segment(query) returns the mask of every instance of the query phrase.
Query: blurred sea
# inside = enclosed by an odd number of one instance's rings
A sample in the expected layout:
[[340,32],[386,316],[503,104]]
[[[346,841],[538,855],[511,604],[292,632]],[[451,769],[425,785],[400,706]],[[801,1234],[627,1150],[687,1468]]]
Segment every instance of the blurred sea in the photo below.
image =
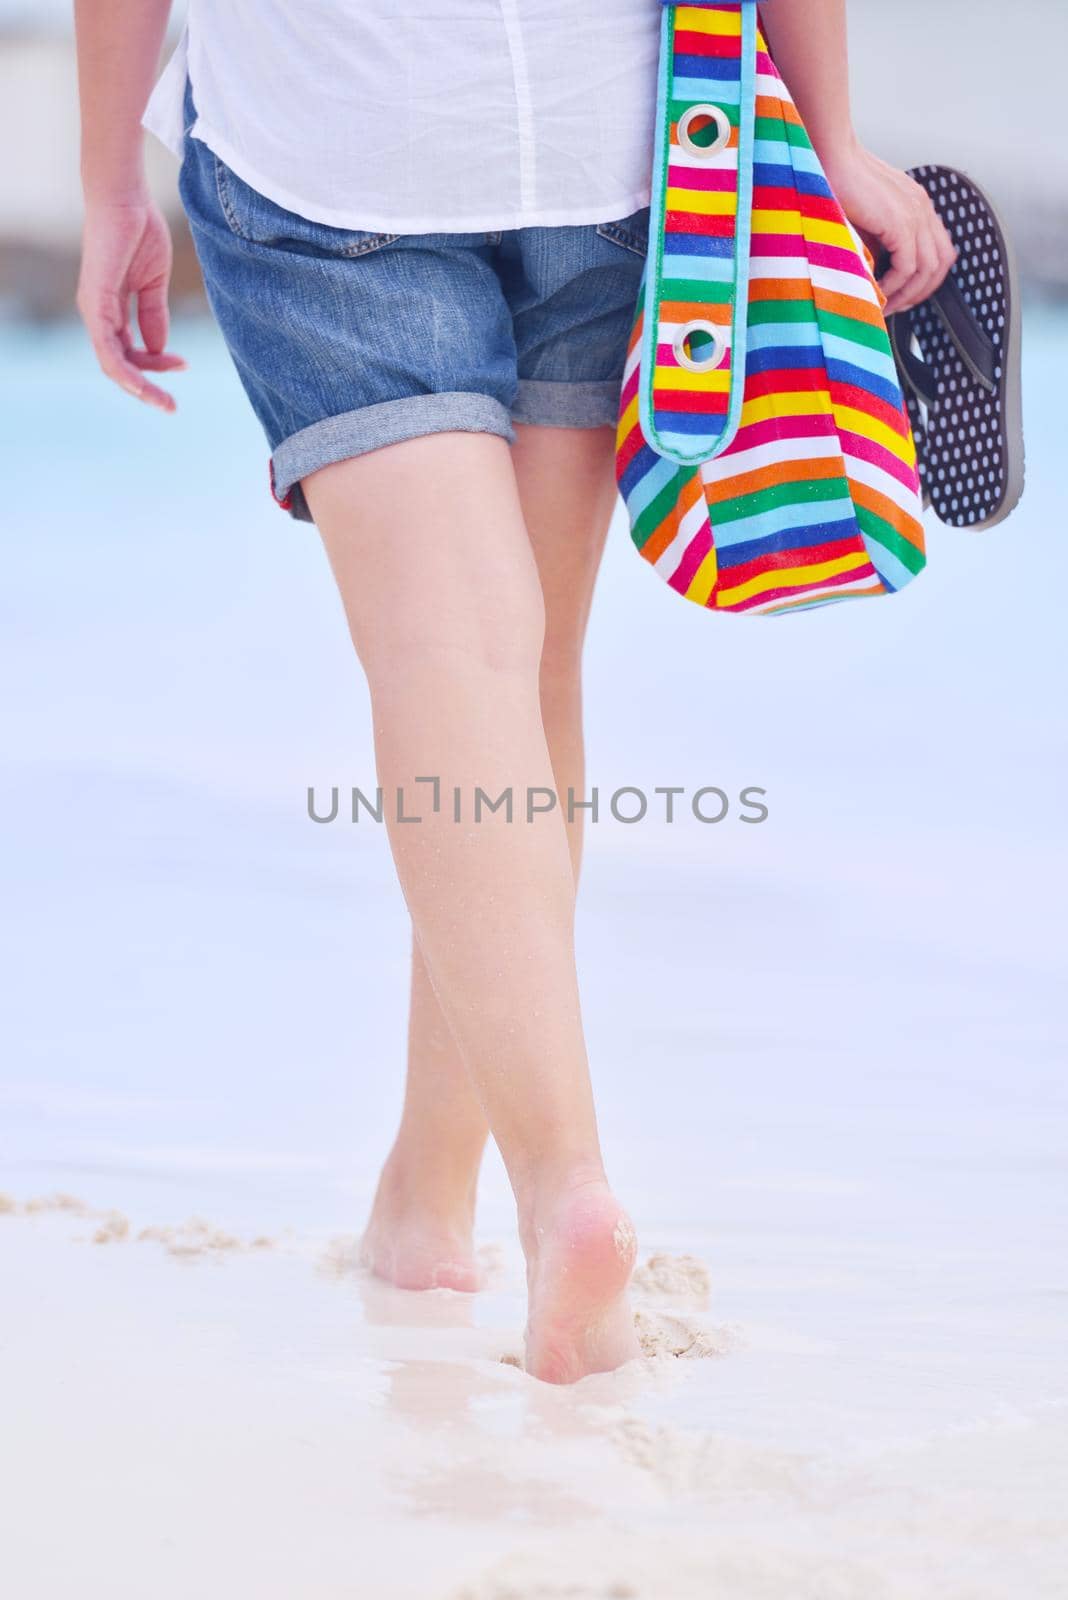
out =
[[[307,821],[306,787],[374,783],[366,700],[316,536],[272,506],[262,443],[214,330],[197,320],[178,327],[173,344],[191,359],[175,419],[138,409],[100,380],[75,327],[3,335],[2,366],[9,461],[4,527],[3,678],[11,687],[3,744],[5,869],[4,1161],[29,1175],[70,1166],[172,1185],[262,1171],[271,1200],[311,1219],[332,1210],[335,1186],[365,1188],[395,1111],[401,1048],[406,935],[382,829]],[[1060,605],[1068,528],[1058,392],[1068,353],[1068,318],[1037,309],[1027,318],[1028,493],[1009,525],[982,536],[931,527],[929,572],[900,598],[777,621],[711,618],[675,599],[642,565],[620,524],[611,538],[588,647],[590,774],[606,798],[620,785],[767,789],[766,825],[680,823],[603,821],[592,830],[581,929],[591,1037],[610,1136],[640,1193],[672,1210],[663,1178],[668,1150],[684,1217],[733,1169],[753,1179],[752,1151],[738,1135],[769,1102],[803,1120],[761,1151],[760,1170],[870,1166],[869,1135],[888,1161],[906,1159],[895,1119],[936,1125],[950,1148],[996,1126],[1002,1139],[1053,1141],[1065,1039],[1057,992],[1063,961],[1065,678]],[[874,1119],[856,1147],[812,1108],[846,1092]]]

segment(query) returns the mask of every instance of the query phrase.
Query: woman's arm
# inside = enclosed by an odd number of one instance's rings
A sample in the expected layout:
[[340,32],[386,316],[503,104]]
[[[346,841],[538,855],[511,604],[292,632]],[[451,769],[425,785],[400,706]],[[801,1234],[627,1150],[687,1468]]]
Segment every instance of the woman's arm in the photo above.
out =
[[833,189],[850,219],[861,232],[887,250],[892,262],[882,281],[888,315],[921,302],[939,286],[956,260],[956,251],[926,192],[904,173],[888,165],[862,147],[853,128],[849,90],[846,0],[770,0],[761,7],[761,23],[778,67],[791,92]]
[[[166,352],[171,249],[168,226],[149,194],[144,172],[141,118],[155,77],[171,0],[75,0],[82,135],[81,168],[85,205],[82,258],[77,303],[103,371],[131,394],[166,411],[175,409],[172,397],[143,377],[146,371],[169,371],[185,366],[181,358]],[[145,348],[134,346],[129,323],[131,297],[137,300],[137,320]]]

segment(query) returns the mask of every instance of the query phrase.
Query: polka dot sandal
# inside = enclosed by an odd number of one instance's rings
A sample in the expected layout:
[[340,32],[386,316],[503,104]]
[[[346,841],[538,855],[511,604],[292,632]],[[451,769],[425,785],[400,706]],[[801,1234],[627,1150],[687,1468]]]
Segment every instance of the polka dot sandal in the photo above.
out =
[[926,189],[959,251],[958,261],[944,285],[924,303],[890,318],[890,333],[916,441],[924,500],[944,524],[980,530],[1003,521],[1022,497],[1024,479],[1020,362],[1020,311],[1015,268],[1010,245],[991,202],[971,180],[952,168],[929,165],[913,169],[910,175]]

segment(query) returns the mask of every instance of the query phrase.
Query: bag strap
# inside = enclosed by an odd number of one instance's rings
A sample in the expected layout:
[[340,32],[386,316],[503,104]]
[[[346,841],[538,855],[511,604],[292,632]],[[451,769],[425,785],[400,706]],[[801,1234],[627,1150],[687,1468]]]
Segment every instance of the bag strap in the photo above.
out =
[[756,0],[693,0],[687,5],[663,0],[651,209],[650,248],[645,275],[638,415],[646,441],[659,455],[679,465],[698,465],[720,454],[733,440],[740,422],[746,371],[746,340],[752,218],[758,28]]

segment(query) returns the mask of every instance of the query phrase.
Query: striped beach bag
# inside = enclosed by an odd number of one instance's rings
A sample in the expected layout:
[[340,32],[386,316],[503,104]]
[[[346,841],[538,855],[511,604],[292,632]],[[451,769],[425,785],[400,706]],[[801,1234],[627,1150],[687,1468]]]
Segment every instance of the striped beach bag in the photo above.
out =
[[649,251],[626,367],[618,435],[617,475],[637,548],[673,589],[699,605],[718,611],[777,614],[901,590],[925,565],[921,494],[912,435],[868,253],[837,203],[760,31],[755,0],[715,4],[664,4]]

